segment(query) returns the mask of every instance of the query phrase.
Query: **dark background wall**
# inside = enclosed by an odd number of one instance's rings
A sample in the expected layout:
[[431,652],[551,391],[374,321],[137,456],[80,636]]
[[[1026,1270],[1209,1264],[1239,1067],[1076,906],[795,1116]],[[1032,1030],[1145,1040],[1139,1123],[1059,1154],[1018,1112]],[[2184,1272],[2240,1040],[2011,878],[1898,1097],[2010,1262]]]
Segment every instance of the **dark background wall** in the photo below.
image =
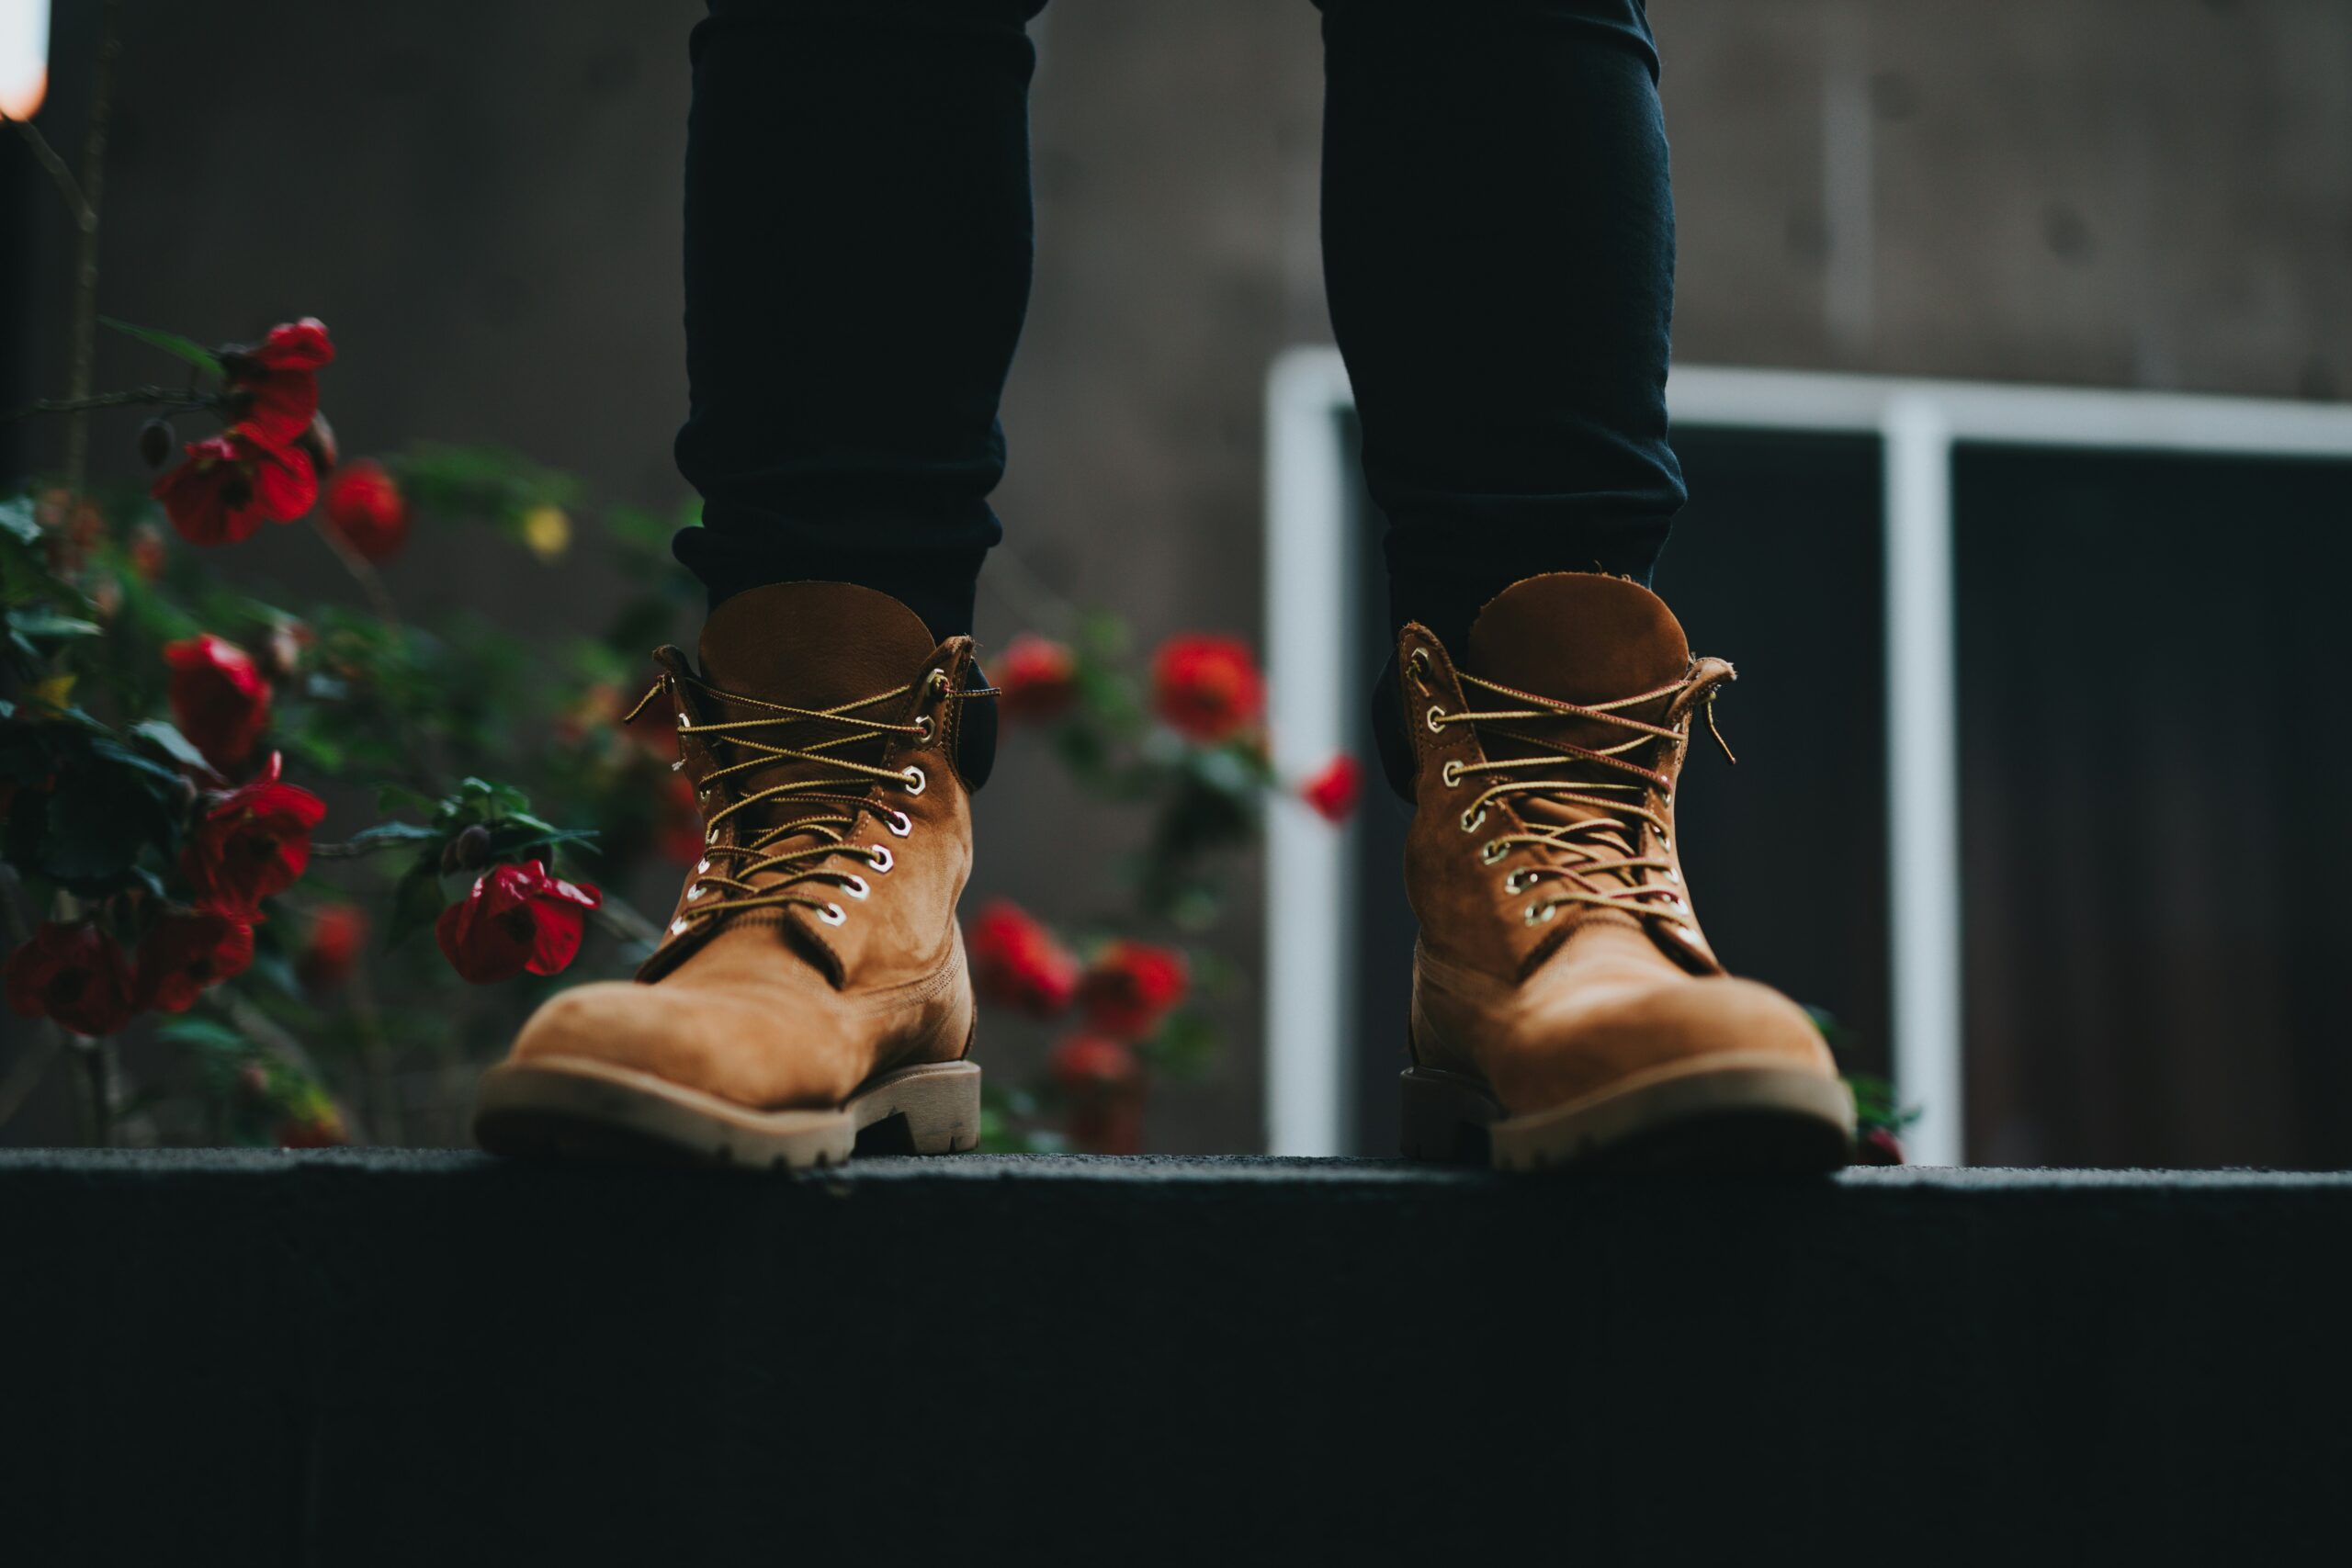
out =
[[[1657,7],[1682,223],[1678,352],[1684,359],[2334,398],[2352,385],[2352,8],[2330,0],[1678,0]],[[507,444],[648,505],[678,499],[667,444],[684,403],[677,296],[677,188],[693,0],[413,0],[397,6],[132,4],[110,197],[104,299],[110,313],[227,339],[302,311],[325,317],[341,344],[332,409],[355,450],[425,437]],[[1035,615],[1026,584],[1126,615],[1145,642],[1182,626],[1254,630],[1260,615],[1261,378],[1279,347],[1327,337],[1314,238],[1320,56],[1306,0],[1062,0],[1045,17],[1035,115],[1041,255],[1035,307],[1006,408],[1013,466],[1000,498],[1019,564],[982,603],[982,635],[999,644]],[[1119,831],[1073,801],[1044,756],[1015,747],[985,797],[978,887],[1049,906]],[[6,297],[0,404],[62,385],[63,230],[18,149],[0,150]],[[1254,993],[1227,1007],[1236,1047],[1218,1079],[1159,1108],[1159,1147],[1246,1149],[1261,1136]],[[395,565],[394,588],[413,603],[499,604],[492,543],[443,536]],[[75,133],[91,6],[60,0],[51,134]],[[582,557],[554,595],[507,609],[552,632],[612,592]],[[284,581],[329,583],[290,539],[268,538],[244,564]],[[1246,966],[1260,938],[1248,870],[1224,946]],[[12,454],[17,467],[54,458],[37,440]],[[101,386],[133,373],[110,344]]]

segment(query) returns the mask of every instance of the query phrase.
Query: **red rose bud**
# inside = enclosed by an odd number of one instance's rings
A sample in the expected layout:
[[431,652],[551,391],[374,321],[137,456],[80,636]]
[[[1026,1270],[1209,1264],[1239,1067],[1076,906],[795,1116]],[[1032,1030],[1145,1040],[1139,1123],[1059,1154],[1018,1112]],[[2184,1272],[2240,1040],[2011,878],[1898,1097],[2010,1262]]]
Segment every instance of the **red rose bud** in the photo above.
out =
[[1079,1033],[1060,1042],[1050,1055],[1049,1069],[1069,1101],[1067,1129],[1073,1144],[1086,1152],[1103,1155],[1133,1155],[1141,1145],[1144,1078],[1138,1059],[1125,1042]]
[[307,867],[311,834],[326,814],[323,803],[311,793],[280,782],[281,759],[273,752],[260,776],[235,791],[209,797],[181,856],[181,871],[195,891],[198,906],[244,922],[259,920],[262,902],[290,886]]
[[309,454],[242,424],[225,434],[186,446],[187,460],[158,477],[150,494],[162,504],[175,529],[192,543],[207,546],[241,542],[255,532],[264,519],[290,523],[308,513],[317,497],[317,473]]
[[207,987],[242,974],[254,960],[254,940],[251,925],[219,914],[201,910],[161,915],[152,922],[140,944],[137,964],[137,994],[141,1006],[169,1013],[185,1012]]
[[1163,721],[1195,741],[1211,744],[1228,738],[1256,719],[1263,706],[1264,686],[1248,647],[1237,637],[1187,634],[1170,638],[1156,653],[1152,667],[1155,708]]
[[151,418],[142,423],[138,433],[137,447],[140,457],[144,466],[152,469],[161,468],[169,459],[177,442],[174,427],[167,419],[159,416]]
[[407,502],[391,476],[379,463],[363,458],[342,468],[326,489],[324,504],[328,524],[368,560],[381,562],[399,553],[409,533],[410,516]]
[[225,349],[220,355],[230,389],[231,402],[242,425],[266,440],[281,445],[298,442],[309,430],[320,404],[316,371],[333,360],[334,352],[325,328],[315,319],[277,326],[258,347]]
[[127,1025],[136,1010],[131,971],[117,941],[89,920],[68,923],[48,921],[10,954],[0,976],[9,1007],[23,1017],[48,1017],[75,1033],[86,1036],[108,1035]]
[[271,689],[251,658],[241,648],[205,633],[193,639],[167,644],[163,652],[169,670],[168,698],[176,725],[213,766],[225,773],[242,763],[252,752],[269,723]]
[[344,983],[356,967],[367,939],[368,923],[365,913],[356,906],[339,902],[322,908],[314,918],[305,943],[297,960],[297,972],[305,986],[314,990],[326,990]]
[[142,581],[152,583],[161,579],[167,563],[167,551],[164,535],[153,524],[141,523],[131,531],[128,544],[128,558],[131,569]]
[[1351,815],[1361,800],[1363,785],[1363,770],[1353,755],[1340,754],[1301,784],[1298,793],[1304,801],[1329,822],[1342,823]]
[[1066,645],[1041,637],[1026,634],[1013,637],[989,672],[998,692],[999,711],[1007,722],[1035,722],[1051,720],[1068,710],[1077,696],[1075,656]]
[[465,897],[445,909],[435,924],[436,940],[446,958],[461,977],[473,984],[494,984],[526,971],[544,976],[560,973],[575,957],[584,933],[585,911],[601,904],[601,892],[592,886],[577,886],[548,875],[541,862],[500,865],[484,874]]
[[1127,1041],[1145,1038],[1157,1027],[1161,1018],[1184,997],[1189,985],[1184,955],[1173,950],[1143,943],[1121,941],[1109,943],[1098,953],[1080,981],[1077,997],[1090,1028]]
[[1883,1126],[1866,1129],[1859,1138],[1854,1164],[1883,1166],[1898,1166],[1906,1162],[1905,1153],[1897,1136],[1891,1129]]
[[333,426],[322,412],[313,415],[310,424],[296,443],[311,459],[317,472],[322,476],[334,472],[339,462],[339,444]]
[[1040,1018],[1052,1017],[1068,1008],[1077,989],[1080,967],[1075,956],[1054,937],[1050,931],[1011,902],[1000,899],[986,905],[968,925],[967,942],[977,991],[985,1000]]
[[237,1077],[237,1087],[240,1093],[257,1102],[267,1100],[272,1093],[269,1076],[265,1067],[257,1062],[247,1062],[239,1070]]

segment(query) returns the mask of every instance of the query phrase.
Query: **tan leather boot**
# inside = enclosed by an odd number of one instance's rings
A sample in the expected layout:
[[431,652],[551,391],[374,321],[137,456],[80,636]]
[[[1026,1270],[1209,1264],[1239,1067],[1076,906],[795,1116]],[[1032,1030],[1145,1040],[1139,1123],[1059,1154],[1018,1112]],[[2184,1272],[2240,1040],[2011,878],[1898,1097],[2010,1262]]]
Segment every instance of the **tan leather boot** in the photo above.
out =
[[1680,869],[1672,801],[1695,721],[1735,671],[1722,659],[1692,659],[1680,626],[1659,598],[1630,581],[1562,572],[1521,581],[1487,604],[1473,626],[1461,664],[1420,625],[1400,633],[1399,668],[1416,765],[1416,814],[1407,846],[1407,890],[1420,924],[1404,1090],[1404,1151],[1413,1158],[1484,1158],[1516,1170],[1585,1160],[1643,1168],[1814,1170],[1846,1163],[1855,1126],[1852,1100],[1808,1014],[1774,990],[1726,976],[1699,930]]
[[663,1151],[714,1161],[797,1168],[842,1162],[860,1141],[932,1154],[974,1147],[979,1126],[979,1067],[967,1062],[976,1010],[955,908],[972,865],[969,796],[955,764],[960,702],[973,672],[970,638],[934,642],[914,613],[882,592],[835,582],[766,585],[727,600],[711,615],[701,641],[699,676],[676,648],[657,650],[663,680],[651,694],[676,707],[682,768],[694,779],[707,825],[705,856],[688,875],[660,944],[632,982],[591,983],[556,995],[526,1025],[508,1061],[485,1075],[475,1126],[481,1145],[497,1153]]

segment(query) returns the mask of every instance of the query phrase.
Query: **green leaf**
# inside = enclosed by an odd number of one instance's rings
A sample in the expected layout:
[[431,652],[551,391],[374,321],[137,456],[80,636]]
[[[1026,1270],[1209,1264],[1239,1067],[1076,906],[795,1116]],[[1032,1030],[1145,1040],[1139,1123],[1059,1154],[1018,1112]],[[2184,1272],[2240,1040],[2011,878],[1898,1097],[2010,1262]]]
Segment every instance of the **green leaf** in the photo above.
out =
[[438,810],[440,803],[433,797],[411,787],[396,784],[388,784],[379,787],[377,799],[378,811],[387,813],[405,809],[431,813]]
[[250,1048],[243,1036],[222,1023],[209,1019],[183,1017],[169,1020],[158,1026],[155,1032],[158,1039],[204,1052],[214,1052],[235,1055],[244,1055]]
[[392,915],[387,930],[385,951],[395,949],[416,931],[434,925],[446,905],[438,868],[438,852],[428,851],[401,877],[394,888]]
[[351,848],[370,850],[404,843],[440,842],[445,835],[438,829],[429,826],[401,822],[387,822],[372,826],[353,835],[347,841]]
[[11,612],[7,617],[11,630],[22,637],[62,640],[98,635],[103,629],[97,623],[47,610],[35,610],[28,612]]
[[215,355],[192,340],[181,335],[141,327],[110,317],[101,315],[98,321],[110,329],[138,340],[216,376],[224,374],[223,366]]
[[40,533],[30,497],[18,496],[0,502],[0,531],[13,537],[20,544],[30,546],[38,541]]
[[211,768],[200,752],[175,726],[166,721],[151,719],[138,722],[130,727],[130,732],[135,738],[147,741],[182,765],[209,772]]

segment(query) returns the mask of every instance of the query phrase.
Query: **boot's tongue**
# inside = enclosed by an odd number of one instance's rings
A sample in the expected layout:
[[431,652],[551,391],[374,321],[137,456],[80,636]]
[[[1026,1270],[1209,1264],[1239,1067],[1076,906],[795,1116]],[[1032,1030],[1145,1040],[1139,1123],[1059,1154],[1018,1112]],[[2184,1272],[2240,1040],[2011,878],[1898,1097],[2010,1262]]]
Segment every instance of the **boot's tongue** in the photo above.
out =
[[[876,591],[838,582],[803,581],[767,585],[735,594],[710,614],[698,647],[702,678],[718,691],[803,709],[826,709],[880,695],[914,681],[937,645],[921,618],[896,599]],[[802,748],[831,740],[824,754],[871,763],[880,756],[884,743],[879,737],[848,739],[855,732],[844,726],[807,721],[740,732],[764,744]],[[817,763],[786,761],[729,776],[729,793],[736,795],[826,771]],[[713,722],[758,718],[763,711],[753,705],[704,698],[704,720]],[[856,710],[858,716],[888,722],[898,719],[902,704],[877,703]],[[720,743],[715,752],[721,762],[741,761],[754,754],[750,749]]]
[[[1471,626],[1463,671],[1519,691],[1585,706],[1607,704],[1675,684],[1687,676],[1690,661],[1687,640],[1679,623],[1657,596],[1634,582],[1600,574],[1553,573],[1521,581],[1489,602]],[[1597,720],[1566,717],[1480,724],[1480,745],[1489,759],[1501,760],[1557,753],[1566,745],[1603,751],[1640,738],[1635,730]],[[1532,824],[1557,824],[1602,814],[1585,807],[1531,794],[1513,797],[1516,809]],[[1625,781],[1629,775],[1586,760],[1563,758],[1556,773],[1547,766],[1540,775],[1575,782]],[[1654,725],[1662,723],[1672,698],[1668,695],[1614,713]],[[1474,711],[1512,708],[1511,699],[1473,686],[1464,694]],[[1623,753],[1624,761],[1652,767],[1661,760],[1659,745],[1639,745]]]
[[698,648],[703,678],[719,690],[819,710],[869,697],[913,680],[937,644],[920,617],[899,602],[876,591],[842,583],[808,581],[771,584],[739,593],[724,601],[709,616]]
[[[1634,583],[1602,574],[1553,573],[1522,580],[1486,604],[1471,628],[1463,669],[1471,674],[1519,690],[1579,705],[1600,704],[1652,691],[1681,680],[1690,664],[1687,640],[1677,620],[1656,594]],[[1472,696],[1476,707],[1491,706],[1483,696]]]

